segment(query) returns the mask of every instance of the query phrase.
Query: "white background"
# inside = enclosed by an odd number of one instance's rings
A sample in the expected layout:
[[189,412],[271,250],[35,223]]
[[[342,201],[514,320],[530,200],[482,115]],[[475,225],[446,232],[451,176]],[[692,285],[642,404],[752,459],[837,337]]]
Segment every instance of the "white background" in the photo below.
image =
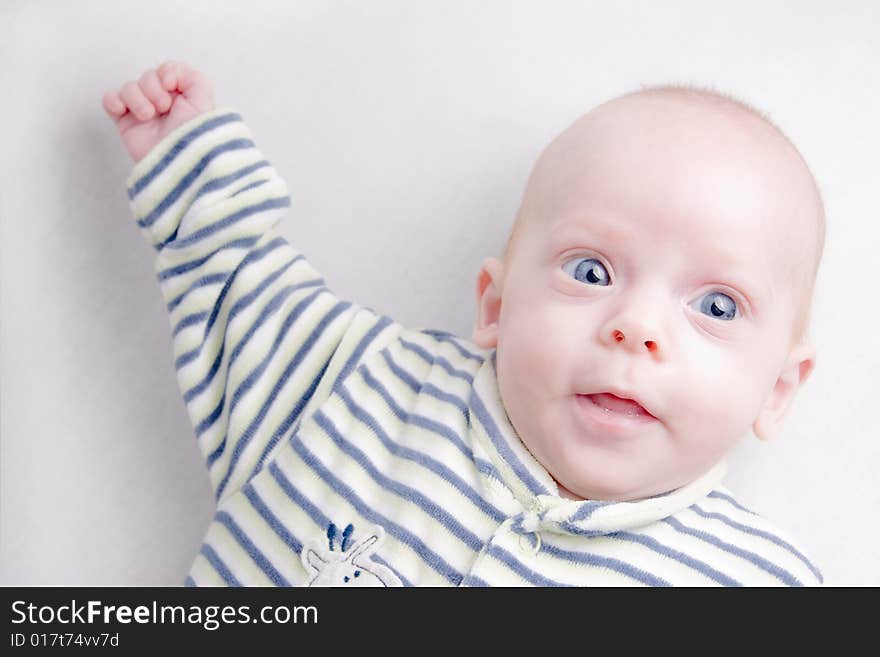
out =
[[240,110],[262,151],[292,188],[293,203],[283,231],[307,255],[337,293],[409,324],[471,335],[475,276],[483,256],[499,254],[533,160],[547,141],[593,105],[645,84],[674,82],[710,85],[740,97],[769,114],[799,146],[819,181],[827,205],[828,238],[817,290],[812,336],[818,348],[817,369],[794,406],[783,434],[768,444],[748,436],[733,454],[727,483],[747,505],[791,532],[823,571],[829,585],[880,585],[880,424],[877,401],[879,305],[877,301],[880,68],[880,5],[869,0],[844,2],[614,2],[373,0],[369,2],[287,1],[1,1],[0,79],[3,137],[0,149],[0,380],[1,584],[174,585],[182,583],[212,515],[213,498],[175,380],[168,323],[148,248],[130,217],[124,182],[132,166],[100,104],[102,94],[170,58],[185,60],[213,77],[218,104]]

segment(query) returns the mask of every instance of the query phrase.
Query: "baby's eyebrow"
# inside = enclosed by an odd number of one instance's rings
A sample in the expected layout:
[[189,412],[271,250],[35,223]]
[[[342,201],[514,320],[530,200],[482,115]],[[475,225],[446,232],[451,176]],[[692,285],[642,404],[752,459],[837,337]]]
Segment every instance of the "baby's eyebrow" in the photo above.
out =
[[770,295],[770,290],[745,279],[741,279],[736,277],[726,279],[722,278],[721,281],[725,284],[730,286],[744,295],[745,295],[749,303],[753,307],[753,311],[757,307],[764,307]]
[[593,241],[600,239],[610,239],[621,241],[632,240],[635,236],[632,230],[627,230],[611,221],[591,219],[588,227],[585,222],[566,220],[554,223],[549,226],[552,246],[556,249],[565,247],[572,243],[584,240]]

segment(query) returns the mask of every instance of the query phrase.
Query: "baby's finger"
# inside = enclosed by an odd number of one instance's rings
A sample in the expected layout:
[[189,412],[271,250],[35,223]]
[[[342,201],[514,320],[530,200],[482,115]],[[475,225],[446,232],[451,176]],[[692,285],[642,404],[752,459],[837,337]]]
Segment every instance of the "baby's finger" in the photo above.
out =
[[115,120],[124,115],[127,110],[125,105],[116,92],[112,91],[106,91],[102,99],[102,106],[109,117]]
[[182,63],[173,60],[169,60],[162,63],[157,69],[157,73],[163,88],[167,91],[171,92],[177,90],[177,77]]
[[213,86],[210,80],[201,72],[191,68],[186,68],[180,76],[178,82],[178,86],[184,96],[195,106],[200,109],[210,109],[213,105]]
[[179,91],[195,106],[201,109],[210,108],[213,104],[213,87],[211,81],[201,72],[184,63],[176,61],[169,61],[164,63],[159,67],[158,72],[163,88],[169,91]]
[[153,104],[160,114],[166,113],[170,108],[172,103],[172,99],[170,95],[162,86],[156,71],[152,69],[144,72],[139,81],[139,85],[142,91],[149,101]]
[[127,82],[121,89],[119,93],[120,98],[127,106],[134,116],[141,120],[148,120],[154,116],[154,108],[151,102],[147,98],[136,82]]

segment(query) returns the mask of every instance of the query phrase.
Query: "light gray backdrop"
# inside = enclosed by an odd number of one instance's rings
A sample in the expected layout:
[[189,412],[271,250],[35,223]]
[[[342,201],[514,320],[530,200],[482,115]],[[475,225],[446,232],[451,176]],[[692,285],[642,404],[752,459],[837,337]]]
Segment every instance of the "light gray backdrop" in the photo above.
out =
[[827,249],[818,284],[813,336],[819,350],[817,370],[796,402],[783,435],[769,445],[749,436],[733,455],[728,484],[750,506],[791,531],[823,569],[829,585],[880,585],[880,450],[877,274],[880,105],[879,5],[869,0],[845,2],[708,2],[410,1],[97,1],[64,2],[0,1],[0,79],[3,138],[0,150],[0,263],[0,402],[3,584],[158,585],[181,584],[212,515],[213,500],[175,379],[168,322],[154,275],[151,252],[130,218],[124,184],[131,164],[100,104],[101,95],[171,57],[189,62],[214,78],[218,104],[236,107],[249,123],[258,144],[292,189],[293,201],[284,229],[339,293],[414,326],[441,328],[470,336],[475,276],[483,256],[499,253],[533,160],[546,142],[592,105],[644,84],[679,82],[713,85],[757,105],[786,130],[810,162],[824,193],[828,214]]

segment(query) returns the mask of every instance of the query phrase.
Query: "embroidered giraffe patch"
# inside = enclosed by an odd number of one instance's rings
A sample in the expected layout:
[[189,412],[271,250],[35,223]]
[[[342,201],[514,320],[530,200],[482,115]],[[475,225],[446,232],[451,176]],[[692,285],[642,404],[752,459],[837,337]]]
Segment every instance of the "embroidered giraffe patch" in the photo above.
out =
[[346,525],[337,546],[337,527],[331,522],[326,533],[326,540],[313,541],[301,551],[301,559],[306,571],[312,575],[309,586],[320,587],[354,586],[361,587],[381,587],[402,586],[401,580],[391,569],[372,560],[371,556],[381,544],[385,537],[384,529],[380,526],[373,526],[368,533],[352,544],[353,524]]

